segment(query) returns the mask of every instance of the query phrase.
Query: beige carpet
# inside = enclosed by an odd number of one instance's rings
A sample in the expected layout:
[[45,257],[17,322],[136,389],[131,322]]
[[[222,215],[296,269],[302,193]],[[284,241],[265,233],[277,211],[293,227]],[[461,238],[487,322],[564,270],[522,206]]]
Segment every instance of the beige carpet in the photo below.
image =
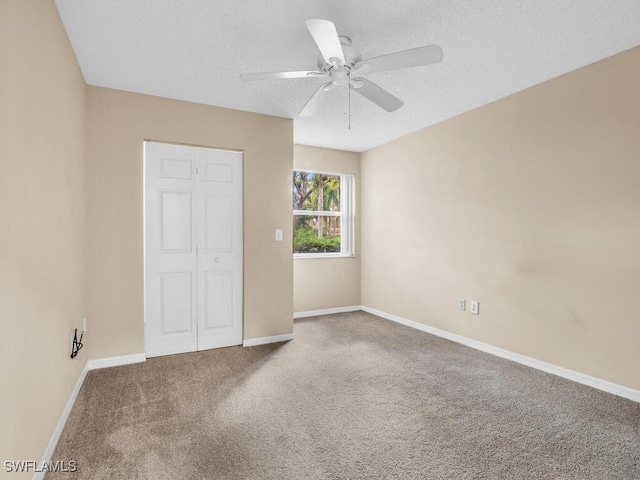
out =
[[[362,312],[296,320],[294,342],[247,348],[237,347],[151,359],[144,363],[89,372],[56,450],[54,460],[76,460],[79,473],[66,474],[66,478],[83,479],[503,479],[571,479],[590,480],[640,479],[640,405],[617,397],[410,329]],[[65,478],[64,474],[49,473],[47,479]]]

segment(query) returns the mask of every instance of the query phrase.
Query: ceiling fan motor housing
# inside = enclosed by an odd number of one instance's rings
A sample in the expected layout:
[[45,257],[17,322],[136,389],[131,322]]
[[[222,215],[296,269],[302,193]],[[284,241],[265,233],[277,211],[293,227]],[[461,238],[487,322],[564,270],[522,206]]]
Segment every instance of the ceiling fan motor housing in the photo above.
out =
[[[362,60],[361,53],[351,46],[351,41],[348,37],[340,36],[340,42],[345,60],[344,68],[345,67],[350,70],[359,62]],[[331,64],[326,62],[322,55],[319,55],[317,62],[318,68],[322,71],[328,73],[332,68],[336,68]]]

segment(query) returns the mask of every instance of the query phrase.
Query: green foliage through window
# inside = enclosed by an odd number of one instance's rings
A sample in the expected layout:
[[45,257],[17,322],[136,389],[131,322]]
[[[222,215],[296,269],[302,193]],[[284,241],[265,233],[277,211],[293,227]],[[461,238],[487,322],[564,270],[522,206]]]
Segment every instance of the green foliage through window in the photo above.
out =
[[328,235],[318,239],[317,232],[313,230],[303,221],[298,228],[294,228],[294,253],[327,253],[340,252],[340,235]]

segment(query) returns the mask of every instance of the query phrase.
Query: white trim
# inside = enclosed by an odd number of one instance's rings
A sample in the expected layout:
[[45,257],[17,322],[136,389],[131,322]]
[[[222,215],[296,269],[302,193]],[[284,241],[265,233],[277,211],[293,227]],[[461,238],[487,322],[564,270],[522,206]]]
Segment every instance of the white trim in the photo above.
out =
[[[143,362],[147,359],[144,354],[133,354],[122,356],[91,360],[87,361],[80,375],[53,433],[41,459],[40,465],[50,461],[67,421],[74,404],[85,379],[86,375],[89,370],[114,366]],[[34,473],[32,480],[43,480],[46,470]]]
[[350,175],[355,175],[355,173],[343,173],[327,171],[322,170],[310,169],[297,168],[293,167],[293,172],[304,172],[316,174],[333,176]]
[[329,258],[355,258],[355,254],[351,253],[345,254],[334,252],[328,253],[313,253],[309,254],[299,253],[294,253],[293,256],[294,259],[306,259]]
[[319,216],[338,217],[342,216],[340,211],[326,211],[304,210],[293,210],[293,215],[302,216],[311,216],[315,217]]
[[295,312],[293,316],[294,319],[309,317],[317,316],[334,314],[339,313],[344,313],[358,311],[363,308],[359,305],[355,306],[350,306],[333,308],[316,310],[307,311]]
[[[74,388],[56,426],[48,444],[42,456],[40,465],[44,465],[45,463],[50,461],[65,426],[70,413],[86,376],[88,370],[87,366],[88,362],[82,370]],[[43,471],[36,471],[31,479],[35,480],[39,480],[43,479],[46,472],[43,468]]]
[[341,253],[348,255],[355,255],[355,211],[356,207],[355,182],[355,175],[351,174],[341,174],[341,195],[340,202],[341,218],[340,222],[341,232]]
[[361,310],[409,327],[447,339],[496,356],[503,358],[582,384],[640,403],[640,391],[568,369],[497,347],[471,339],[413,321],[391,314],[368,307],[362,305]]
[[256,338],[245,340],[243,342],[243,347],[247,347],[256,346],[273,343],[289,341],[294,339],[294,333],[286,334],[265,337]]
[[91,360],[88,361],[86,369],[91,370],[110,367],[138,363],[146,361],[146,357],[144,353],[140,353],[138,354],[133,354],[121,356],[104,358]]

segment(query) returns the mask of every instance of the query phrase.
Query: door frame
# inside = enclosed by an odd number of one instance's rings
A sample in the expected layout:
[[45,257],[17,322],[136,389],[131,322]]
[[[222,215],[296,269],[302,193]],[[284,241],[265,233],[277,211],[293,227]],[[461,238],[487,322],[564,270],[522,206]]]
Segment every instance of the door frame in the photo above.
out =
[[[146,358],[150,357],[147,351],[147,317],[148,313],[147,288],[147,234],[147,210],[146,206],[147,190],[147,172],[146,143],[152,143],[226,151],[240,153],[241,170],[240,186],[241,190],[242,206],[239,220],[242,226],[242,232],[240,244],[241,266],[241,274],[242,276],[240,296],[241,309],[241,346],[244,341],[245,319],[244,290],[245,290],[245,257],[244,253],[245,247],[245,226],[244,222],[245,210],[245,190],[244,185],[245,181],[244,168],[244,149],[239,149],[198,144],[143,138],[142,143],[142,196],[143,230],[142,246],[143,251],[143,346]],[[196,329],[198,328],[197,305],[196,306]],[[151,355],[151,357],[156,356],[164,356],[162,355]],[[196,347],[195,351],[199,351]]]

